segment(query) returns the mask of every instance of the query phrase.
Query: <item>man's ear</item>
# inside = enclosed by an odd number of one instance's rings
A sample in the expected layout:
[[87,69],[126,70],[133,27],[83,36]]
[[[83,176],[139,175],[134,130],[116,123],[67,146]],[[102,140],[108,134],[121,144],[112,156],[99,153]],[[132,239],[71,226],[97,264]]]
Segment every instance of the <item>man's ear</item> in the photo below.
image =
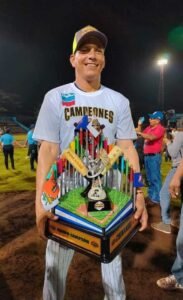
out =
[[73,68],[75,68],[75,56],[76,55],[72,54],[70,56],[70,62]]
[[106,63],[105,58],[104,60],[102,71],[105,67]]

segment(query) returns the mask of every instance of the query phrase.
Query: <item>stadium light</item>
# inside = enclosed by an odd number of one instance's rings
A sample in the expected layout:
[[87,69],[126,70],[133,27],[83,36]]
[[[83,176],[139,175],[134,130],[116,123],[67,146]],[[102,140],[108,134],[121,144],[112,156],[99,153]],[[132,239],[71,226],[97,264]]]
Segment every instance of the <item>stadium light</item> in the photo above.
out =
[[165,65],[169,64],[168,63],[168,59],[164,57],[161,58],[157,60],[157,65],[158,65],[160,69],[160,73],[159,88],[158,103],[160,106],[160,107],[164,112],[164,69]]

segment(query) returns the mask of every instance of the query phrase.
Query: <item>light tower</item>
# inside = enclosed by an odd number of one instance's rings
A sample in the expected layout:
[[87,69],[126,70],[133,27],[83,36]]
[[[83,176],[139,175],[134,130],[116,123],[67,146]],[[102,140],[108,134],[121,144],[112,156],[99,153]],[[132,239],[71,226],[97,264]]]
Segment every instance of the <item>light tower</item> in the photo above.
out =
[[164,111],[164,69],[165,65],[169,64],[168,63],[168,59],[166,58],[160,58],[157,62],[157,64],[160,68],[160,75],[159,86],[158,99],[158,103],[160,107],[161,110]]

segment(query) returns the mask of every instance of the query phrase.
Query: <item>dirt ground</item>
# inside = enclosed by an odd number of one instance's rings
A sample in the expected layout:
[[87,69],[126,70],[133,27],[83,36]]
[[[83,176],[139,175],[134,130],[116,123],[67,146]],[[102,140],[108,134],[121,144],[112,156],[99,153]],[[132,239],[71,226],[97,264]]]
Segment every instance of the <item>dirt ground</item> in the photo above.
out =
[[[35,192],[21,192],[17,193],[4,193],[0,194],[0,290],[0,300],[41,300],[44,270],[44,264],[45,242],[39,239],[35,225],[34,202]],[[142,233],[137,233],[122,252],[123,258],[123,270],[127,293],[127,300],[183,300],[183,292],[178,291],[166,292],[157,287],[156,280],[163,276],[168,275],[175,256],[175,241],[177,232],[174,230],[172,234],[168,235],[154,231],[148,226],[147,230]],[[101,279],[100,270],[100,263],[93,258],[84,255],[76,252],[69,271],[65,300],[103,300],[104,296]],[[149,224],[153,221],[159,220],[160,216],[159,206],[148,208],[149,214]],[[173,208],[173,213],[176,217],[178,213],[178,208]]]

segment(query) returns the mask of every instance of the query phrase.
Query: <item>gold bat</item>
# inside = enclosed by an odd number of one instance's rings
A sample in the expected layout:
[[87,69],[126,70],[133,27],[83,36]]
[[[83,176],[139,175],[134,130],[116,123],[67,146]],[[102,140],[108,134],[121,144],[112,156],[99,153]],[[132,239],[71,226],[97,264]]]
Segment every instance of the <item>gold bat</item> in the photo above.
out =
[[115,145],[109,153],[108,156],[108,162],[104,169],[101,173],[101,175],[105,175],[106,173],[112,166],[119,157],[120,156],[122,155],[122,151],[120,147],[119,149],[119,147]]
[[78,172],[80,172],[81,175],[85,177],[88,173],[88,170],[84,163],[82,161],[76,153],[72,150],[68,148],[69,149],[65,149],[62,154],[71,164]]

